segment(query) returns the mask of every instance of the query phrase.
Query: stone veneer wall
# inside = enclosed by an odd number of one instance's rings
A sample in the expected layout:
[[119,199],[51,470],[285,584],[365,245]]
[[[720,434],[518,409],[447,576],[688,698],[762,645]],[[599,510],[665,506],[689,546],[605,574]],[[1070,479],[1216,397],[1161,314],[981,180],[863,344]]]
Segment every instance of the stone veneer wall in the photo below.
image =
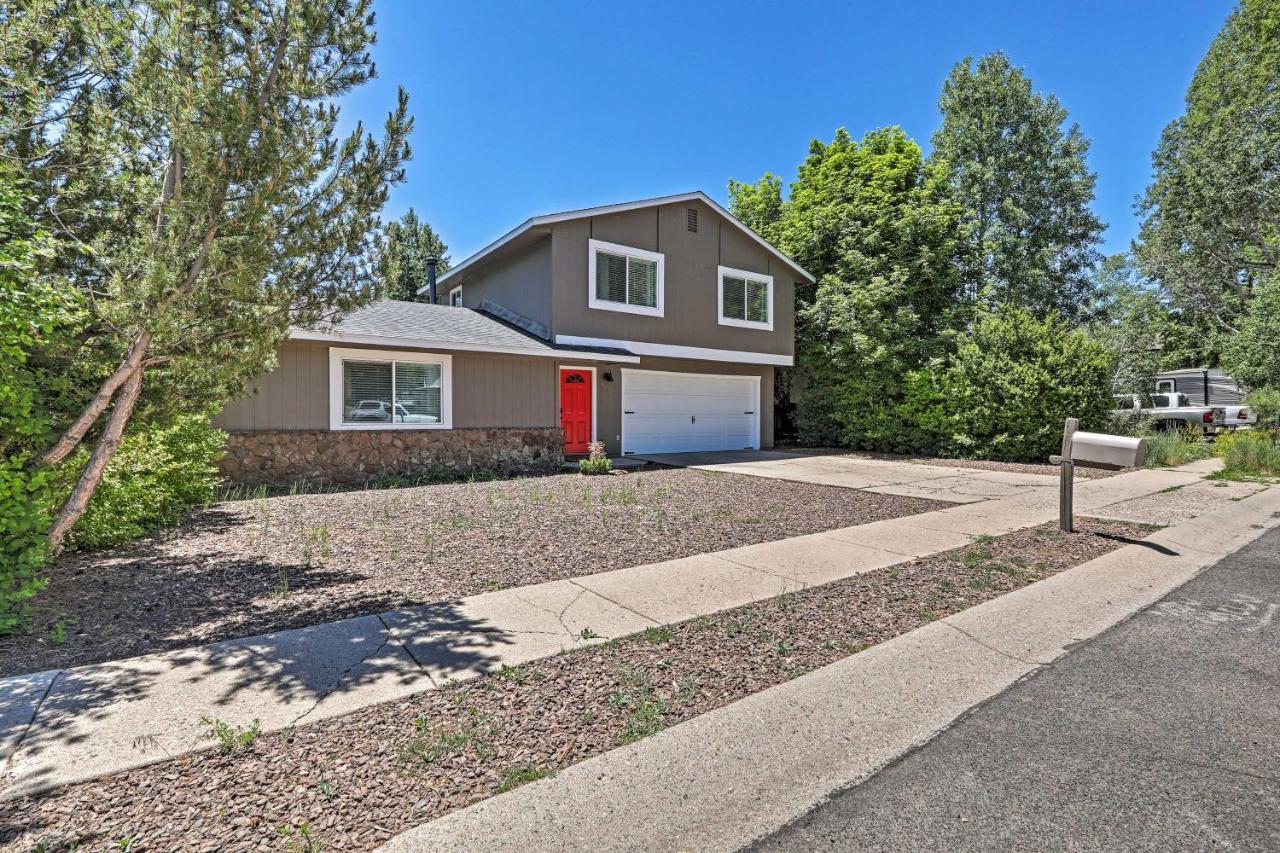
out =
[[460,474],[476,471],[490,471],[501,474],[556,472],[563,463],[564,436],[561,428],[490,428],[486,429],[409,430],[280,431],[229,433],[226,453],[220,465],[222,474],[233,482],[250,485],[299,481],[357,484],[393,475]]

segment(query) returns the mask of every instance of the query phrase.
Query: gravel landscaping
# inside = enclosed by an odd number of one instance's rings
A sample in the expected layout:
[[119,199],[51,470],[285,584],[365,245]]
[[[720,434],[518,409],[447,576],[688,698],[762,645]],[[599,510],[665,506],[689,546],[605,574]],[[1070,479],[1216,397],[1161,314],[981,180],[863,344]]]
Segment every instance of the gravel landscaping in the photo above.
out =
[[660,469],[592,478],[574,474],[500,481],[437,484],[408,488],[287,495],[219,504],[197,513],[162,537],[112,551],[67,556],[50,569],[50,585],[36,600],[32,632],[0,641],[0,675],[79,665],[302,626],[509,587],[617,569],[939,509],[947,503],[838,488],[684,469]]
[[0,803],[0,842],[9,850],[116,849],[110,846],[125,839],[130,851],[369,850],[400,831],[787,680],[937,619],[1049,576],[1145,536],[1152,528],[1126,523],[1083,520],[1080,533],[1064,534],[1047,526],[980,541],[968,547],[570,653],[287,732],[238,739],[229,731],[227,752],[209,751],[57,790],[44,797]]

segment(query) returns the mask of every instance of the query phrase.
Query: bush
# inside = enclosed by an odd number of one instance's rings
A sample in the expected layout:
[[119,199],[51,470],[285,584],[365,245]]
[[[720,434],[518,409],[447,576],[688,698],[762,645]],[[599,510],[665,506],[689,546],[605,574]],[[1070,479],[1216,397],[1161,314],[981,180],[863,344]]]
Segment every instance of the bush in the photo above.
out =
[[579,461],[580,472],[585,475],[599,475],[606,474],[612,471],[612,462],[605,452],[604,442],[589,442],[588,449],[588,457]]
[[1245,397],[1243,402],[1248,406],[1251,412],[1257,419],[1257,426],[1262,427],[1276,427],[1280,421],[1280,390],[1261,388],[1252,391]]
[[1236,432],[1226,440],[1220,439],[1215,450],[1224,460],[1224,476],[1228,478],[1249,477],[1280,477],[1280,430],[1250,430]]
[[[206,415],[179,415],[165,422],[139,423],[136,430],[127,434],[110,463],[83,516],[69,535],[69,544],[80,549],[96,549],[118,544],[146,535],[178,520],[187,509],[211,501],[220,481],[217,464],[225,449],[225,432],[212,428]],[[87,459],[88,451],[82,448],[68,469],[77,473]],[[70,490],[70,481],[63,488]]]
[[74,294],[40,278],[35,267],[39,257],[50,250],[46,239],[35,232],[21,212],[21,196],[7,167],[0,167],[0,634],[10,633],[26,626],[29,599],[45,587],[40,572],[49,555],[45,540],[51,501],[52,472],[30,465],[49,438],[48,408],[42,394],[51,383],[43,371],[30,363],[32,354],[43,349],[51,339],[63,335],[75,312]]
[[934,369],[911,371],[905,378],[906,392],[897,414],[903,430],[912,434],[911,450],[966,457],[1040,462],[1059,450],[1064,423],[1067,417],[1078,417],[1084,430],[1103,428],[1115,405],[1110,393],[1111,357],[1105,348],[1053,315],[1041,321],[1019,307],[980,317],[952,355]]
[[1154,431],[1145,437],[1147,450],[1146,467],[1165,467],[1179,465],[1211,457],[1213,448],[1205,442],[1202,434],[1193,427],[1183,431]]

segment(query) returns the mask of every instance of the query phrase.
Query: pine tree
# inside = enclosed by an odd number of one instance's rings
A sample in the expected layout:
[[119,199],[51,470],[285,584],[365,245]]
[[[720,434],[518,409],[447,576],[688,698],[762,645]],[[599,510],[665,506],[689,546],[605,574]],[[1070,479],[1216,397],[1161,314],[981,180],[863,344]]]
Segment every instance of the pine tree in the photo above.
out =
[[406,301],[428,301],[427,293],[418,291],[428,283],[428,257],[434,257],[438,259],[437,273],[442,274],[450,268],[451,262],[447,246],[427,222],[420,220],[412,208],[401,219],[386,226],[379,252],[377,263],[381,294],[387,298]]
[[47,534],[55,551],[85,508],[136,409],[205,409],[240,393],[245,382],[268,366],[290,327],[335,316],[372,297],[371,242],[390,185],[402,179],[411,121],[403,91],[379,141],[360,127],[339,138],[336,100],[374,76],[372,0],[33,0],[7,6],[0,24],[0,98],[0,154],[21,164],[32,186],[31,216],[63,243],[59,256],[43,271],[81,292],[93,310],[91,388],[86,388],[62,435],[39,459],[42,466],[57,466],[92,436],[95,448]]

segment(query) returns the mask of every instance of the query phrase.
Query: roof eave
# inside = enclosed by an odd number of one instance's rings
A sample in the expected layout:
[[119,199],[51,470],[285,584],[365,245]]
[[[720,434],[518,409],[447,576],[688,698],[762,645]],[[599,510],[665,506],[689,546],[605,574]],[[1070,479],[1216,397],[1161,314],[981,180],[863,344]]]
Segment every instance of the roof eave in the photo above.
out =
[[[740,229],[769,252],[799,273],[808,283],[816,283],[816,278],[810,273],[734,216],[726,209],[704,192],[699,190],[685,193],[611,205],[607,205],[532,217],[470,256],[441,276],[437,281],[437,285],[442,285],[453,276],[496,251],[532,228],[586,217],[604,215],[655,206],[699,199]],[[425,284],[418,292],[426,291]]]
[[432,349],[518,355],[537,357],[557,357],[570,356],[580,359],[621,363],[639,363],[640,359],[637,355],[618,353],[603,353],[571,349],[562,349],[550,347],[504,347],[438,338],[427,338],[379,335],[364,333],[345,333],[335,330],[292,328],[289,333],[289,340],[301,340],[365,345],[392,348]]

